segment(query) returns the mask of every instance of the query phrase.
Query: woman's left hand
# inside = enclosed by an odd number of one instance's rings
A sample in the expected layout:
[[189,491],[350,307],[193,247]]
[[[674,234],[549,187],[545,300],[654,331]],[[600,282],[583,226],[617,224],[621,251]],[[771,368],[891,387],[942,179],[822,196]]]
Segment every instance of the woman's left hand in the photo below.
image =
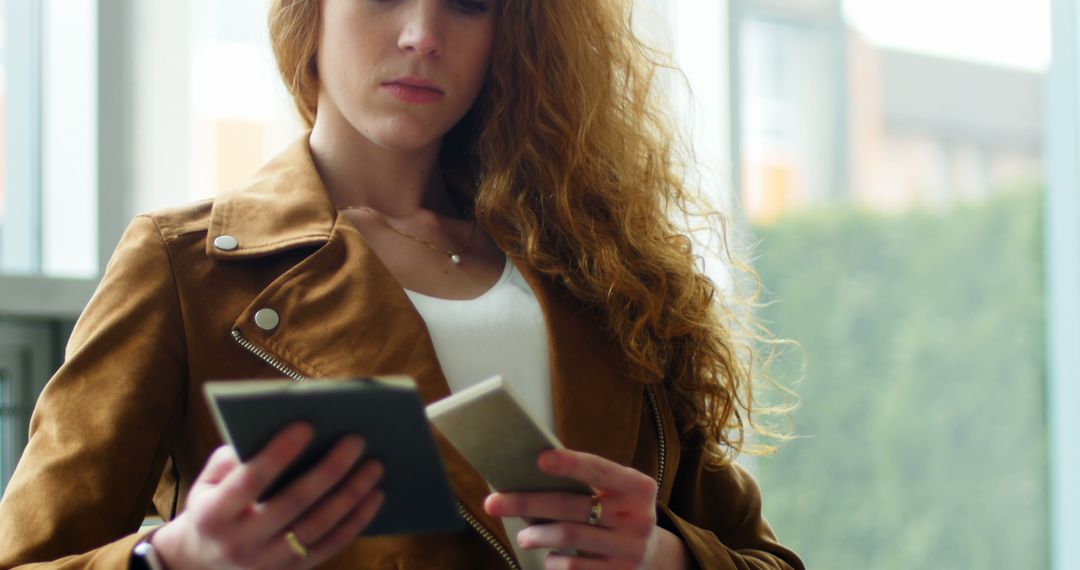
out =
[[[567,450],[551,450],[539,455],[538,466],[546,473],[573,478],[594,487],[601,517],[593,525],[589,522],[594,497],[565,493],[494,493],[486,499],[485,508],[490,515],[502,517],[521,517],[527,520],[544,520],[543,524],[534,524],[521,531],[516,538],[524,549],[552,548],[545,561],[545,569],[683,569],[687,567],[687,553],[681,539],[656,525],[656,482],[645,474],[595,455]],[[559,554],[577,550],[578,556]]]

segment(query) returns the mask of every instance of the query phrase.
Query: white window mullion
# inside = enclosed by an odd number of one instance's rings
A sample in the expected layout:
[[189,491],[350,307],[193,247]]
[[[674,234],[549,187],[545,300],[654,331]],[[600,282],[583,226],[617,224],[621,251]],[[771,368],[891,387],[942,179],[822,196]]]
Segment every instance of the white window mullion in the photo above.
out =
[[1080,430],[1080,354],[1076,347],[1080,344],[1080,61],[1079,16],[1075,0],[1053,0],[1053,61],[1047,80],[1046,143],[1048,158],[1048,187],[1046,209],[1047,364],[1050,471],[1049,505],[1051,537],[1051,566],[1053,570],[1080,569],[1080,503],[1080,447],[1076,443]]

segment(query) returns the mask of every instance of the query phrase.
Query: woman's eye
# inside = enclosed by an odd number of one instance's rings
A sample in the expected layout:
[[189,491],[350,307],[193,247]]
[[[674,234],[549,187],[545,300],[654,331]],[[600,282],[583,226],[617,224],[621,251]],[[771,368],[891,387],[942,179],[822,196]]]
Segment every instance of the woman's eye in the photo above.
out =
[[455,9],[468,14],[478,14],[486,12],[488,9],[488,3],[483,0],[449,0],[450,5]]

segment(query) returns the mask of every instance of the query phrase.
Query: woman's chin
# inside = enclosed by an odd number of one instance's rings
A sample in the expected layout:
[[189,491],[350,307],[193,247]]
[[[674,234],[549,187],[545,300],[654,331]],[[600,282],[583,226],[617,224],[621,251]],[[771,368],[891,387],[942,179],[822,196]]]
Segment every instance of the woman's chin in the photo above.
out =
[[[404,151],[416,151],[428,148],[434,144],[438,144],[460,118],[443,116],[443,113],[431,112],[423,113],[415,112],[405,112],[389,113],[376,122],[368,121],[366,127],[357,129],[379,146],[388,149]],[[365,124],[362,122],[350,121],[357,127]]]
[[412,128],[402,125],[395,128],[373,133],[369,133],[369,137],[373,143],[382,148],[389,150],[401,152],[416,152],[425,150],[438,145],[446,132],[433,130],[429,126],[425,128]]

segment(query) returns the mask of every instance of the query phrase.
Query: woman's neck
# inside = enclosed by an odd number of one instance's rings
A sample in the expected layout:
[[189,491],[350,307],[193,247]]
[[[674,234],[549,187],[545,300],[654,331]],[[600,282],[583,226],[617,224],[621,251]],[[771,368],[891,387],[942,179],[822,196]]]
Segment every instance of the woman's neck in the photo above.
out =
[[439,142],[419,150],[399,151],[378,146],[350,127],[334,128],[316,120],[309,141],[313,159],[333,204],[339,208],[354,207],[369,207],[391,218],[408,218],[422,210],[428,210],[454,218],[459,215],[446,189],[439,161]]

